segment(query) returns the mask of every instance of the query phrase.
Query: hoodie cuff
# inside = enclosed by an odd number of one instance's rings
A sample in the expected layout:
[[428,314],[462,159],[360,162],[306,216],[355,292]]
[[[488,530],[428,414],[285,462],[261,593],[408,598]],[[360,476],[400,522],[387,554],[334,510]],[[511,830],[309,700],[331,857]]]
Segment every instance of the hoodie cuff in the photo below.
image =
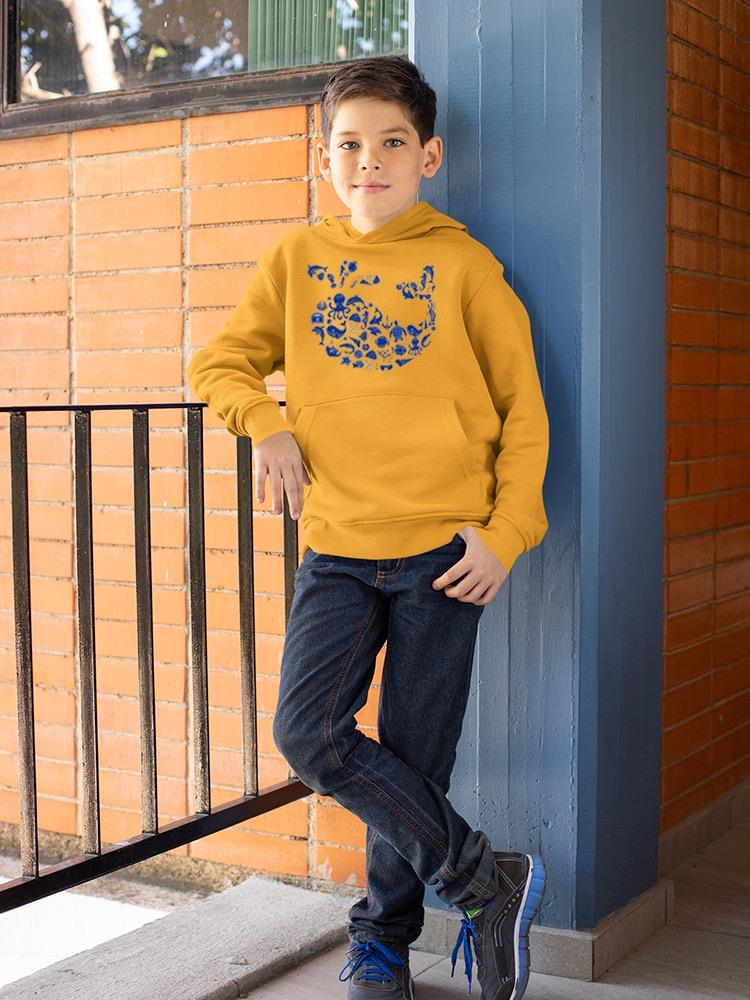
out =
[[474,528],[481,540],[500,561],[507,574],[509,574],[518,556],[526,550],[526,540],[519,530],[508,520],[499,518],[490,521],[489,525]]
[[290,428],[286,419],[282,416],[279,404],[274,400],[269,398],[260,402],[255,402],[244,411],[239,414],[237,421],[238,430],[241,435],[251,437],[253,445],[258,445],[266,438],[283,431],[289,432]]

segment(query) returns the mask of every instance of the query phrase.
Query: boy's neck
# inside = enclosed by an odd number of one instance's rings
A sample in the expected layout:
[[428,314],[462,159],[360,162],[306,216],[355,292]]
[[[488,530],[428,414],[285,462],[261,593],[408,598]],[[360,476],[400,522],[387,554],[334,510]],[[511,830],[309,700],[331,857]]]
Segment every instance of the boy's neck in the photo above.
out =
[[353,212],[350,216],[349,221],[351,226],[358,232],[362,234],[368,233],[383,226],[402,215],[416,204],[419,199],[415,197],[411,202],[401,207],[397,210],[381,217],[364,216]]

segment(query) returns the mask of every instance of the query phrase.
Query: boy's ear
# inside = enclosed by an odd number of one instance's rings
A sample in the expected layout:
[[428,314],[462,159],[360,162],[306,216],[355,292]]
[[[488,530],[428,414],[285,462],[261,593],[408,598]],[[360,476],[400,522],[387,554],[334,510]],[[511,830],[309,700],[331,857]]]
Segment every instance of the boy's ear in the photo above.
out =
[[330,181],[330,177],[326,175],[330,174],[330,155],[324,143],[319,140],[316,143],[316,147],[318,159],[318,164],[321,172],[325,180]]

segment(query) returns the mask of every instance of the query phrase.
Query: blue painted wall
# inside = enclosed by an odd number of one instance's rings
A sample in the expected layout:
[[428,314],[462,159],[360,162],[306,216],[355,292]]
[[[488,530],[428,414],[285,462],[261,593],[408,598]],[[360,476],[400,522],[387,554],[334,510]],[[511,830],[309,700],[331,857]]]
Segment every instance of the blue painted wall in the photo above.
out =
[[[588,927],[653,884],[657,876],[661,695],[664,324],[665,72],[666,29],[664,5],[644,0],[577,0],[413,0],[412,57],[439,94],[437,133],[445,140],[445,162],[434,180],[424,182],[419,195],[465,223],[472,234],[492,248],[529,312],[551,429],[550,460],[544,491],[550,529],[541,546],[519,559],[506,585],[481,620],[474,681],[449,797],[470,823],[486,831],[497,849],[541,850],[549,873],[539,923],[566,928]],[[430,886],[426,888],[425,905],[442,907]]]

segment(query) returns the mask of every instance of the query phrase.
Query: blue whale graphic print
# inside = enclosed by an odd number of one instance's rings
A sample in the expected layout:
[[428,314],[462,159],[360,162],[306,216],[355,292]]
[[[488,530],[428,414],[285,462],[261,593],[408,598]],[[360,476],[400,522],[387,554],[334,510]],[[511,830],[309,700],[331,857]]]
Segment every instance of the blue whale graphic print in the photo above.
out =
[[401,323],[398,319],[383,314],[376,304],[351,291],[358,285],[376,285],[380,283],[379,275],[357,275],[357,261],[343,260],[337,279],[327,266],[308,264],[308,276],[329,285],[333,292],[325,301],[319,301],[311,316],[312,330],[329,357],[348,367],[385,371],[407,364],[428,347],[435,327],[434,286],[434,266],[425,266],[418,281],[397,283],[396,287],[404,299],[423,299],[426,305],[426,317],[419,325]]

